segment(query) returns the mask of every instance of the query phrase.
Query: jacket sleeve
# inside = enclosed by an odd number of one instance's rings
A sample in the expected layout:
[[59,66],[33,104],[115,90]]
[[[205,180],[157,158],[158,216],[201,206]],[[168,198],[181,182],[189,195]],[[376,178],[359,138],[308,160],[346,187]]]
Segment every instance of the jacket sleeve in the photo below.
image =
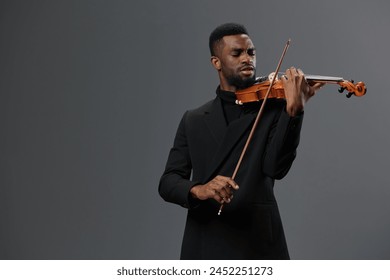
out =
[[296,150],[298,146],[300,138],[300,133],[302,125],[304,112],[294,117],[290,117],[283,107],[278,119],[274,124],[270,131],[267,145],[263,160],[263,172],[268,176],[275,179],[282,179],[288,172],[296,156]]
[[183,117],[178,127],[173,146],[170,150],[164,173],[161,177],[158,190],[160,195],[165,201],[177,204],[187,208],[191,208],[196,206],[197,200],[192,198],[190,194],[190,189],[199,183],[190,180],[192,168],[192,166],[186,134],[186,119],[188,112],[186,112]]

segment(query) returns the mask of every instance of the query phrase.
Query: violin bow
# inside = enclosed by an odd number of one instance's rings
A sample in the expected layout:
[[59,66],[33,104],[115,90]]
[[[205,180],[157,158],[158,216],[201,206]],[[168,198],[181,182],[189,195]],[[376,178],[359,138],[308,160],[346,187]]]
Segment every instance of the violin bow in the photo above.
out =
[[[292,40],[290,38],[286,43],[281,56],[278,63],[275,71],[275,75],[273,76],[269,86],[266,94],[264,98],[261,106],[258,112],[255,120],[248,137],[239,159],[236,165],[235,169],[231,178],[234,180],[237,174],[244,156],[251,141],[256,128],[260,120],[264,110],[264,108],[270,92],[277,76],[281,65]],[[222,202],[219,209],[218,214],[219,215],[221,215],[224,205],[224,203]]]

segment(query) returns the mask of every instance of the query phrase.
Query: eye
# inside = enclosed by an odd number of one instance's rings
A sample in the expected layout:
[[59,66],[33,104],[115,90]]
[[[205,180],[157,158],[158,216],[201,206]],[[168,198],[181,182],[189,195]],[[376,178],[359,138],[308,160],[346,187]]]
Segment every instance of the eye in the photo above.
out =
[[247,55],[254,56],[255,56],[256,52],[256,50],[254,49],[248,49],[247,53],[249,54]]

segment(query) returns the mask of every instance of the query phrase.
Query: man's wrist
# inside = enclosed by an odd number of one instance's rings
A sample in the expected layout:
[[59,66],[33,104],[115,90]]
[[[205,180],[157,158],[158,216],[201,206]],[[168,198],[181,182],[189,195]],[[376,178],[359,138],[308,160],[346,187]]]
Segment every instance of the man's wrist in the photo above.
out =
[[303,104],[290,104],[286,106],[286,111],[290,117],[294,117],[302,113],[304,108]]

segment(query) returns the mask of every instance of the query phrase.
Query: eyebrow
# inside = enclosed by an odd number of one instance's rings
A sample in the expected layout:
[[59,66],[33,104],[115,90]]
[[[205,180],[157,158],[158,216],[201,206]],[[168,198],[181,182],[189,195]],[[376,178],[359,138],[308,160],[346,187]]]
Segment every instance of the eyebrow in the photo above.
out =
[[231,52],[232,50],[232,52],[236,52],[251,51],[256,50],[256,49],[255,47],[251,47],[246,49],[240,48],[232,48]]

